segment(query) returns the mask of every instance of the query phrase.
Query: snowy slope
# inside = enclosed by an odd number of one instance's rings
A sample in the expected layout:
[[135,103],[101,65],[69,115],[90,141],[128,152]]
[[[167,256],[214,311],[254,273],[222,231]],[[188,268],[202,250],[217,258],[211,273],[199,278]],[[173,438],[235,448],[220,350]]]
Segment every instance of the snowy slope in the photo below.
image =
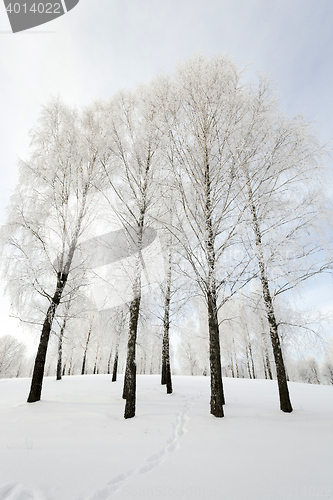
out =
[[225,418],[217,419],[209,415],[209,379],[205,377],[174,377],[174,395],[165,395],[165,388],[160,386],[158,376],[138,376],[137,417],[129,420],[123,420],[124,402],[121,398],[122,379],[112,384],[108,375],[67,377],[58,382],[50,378],[45,379],[41,403],[25,404],[30,383],[28,379],[0,380],[0,500],[64,500],[151,499],[196,500],[243,499],[248,500],[333,498],[333,387],[289,383],[294,412],[288,415],[279,411],[276,381],[224,379],[226,399]]

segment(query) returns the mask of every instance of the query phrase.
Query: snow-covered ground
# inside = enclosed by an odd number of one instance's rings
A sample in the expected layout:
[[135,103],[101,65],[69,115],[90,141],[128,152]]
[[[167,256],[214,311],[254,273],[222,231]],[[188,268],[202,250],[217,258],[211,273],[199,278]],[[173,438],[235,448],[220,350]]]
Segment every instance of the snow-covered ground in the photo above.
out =
[[108,375],[66,377],[58,382],[50,378],[45,379],[41,403],[25,404],[30,383],[28,379],[0,380],[0,500],[104,500],[111,499],[234,500],[302,499],[333,498],[333,387],[289,383],[294,412],[284,415],[279,409],[276,382],[263,380],[224,379],[226,401],[225,418],[217,419],[209,414],[209,379],[205,377],[173,377],[174,393],[168,396],[156,376],[138,376],[137,417],[129,420],[123,420],[124,402],[121,398],[122,378],[112,384]]

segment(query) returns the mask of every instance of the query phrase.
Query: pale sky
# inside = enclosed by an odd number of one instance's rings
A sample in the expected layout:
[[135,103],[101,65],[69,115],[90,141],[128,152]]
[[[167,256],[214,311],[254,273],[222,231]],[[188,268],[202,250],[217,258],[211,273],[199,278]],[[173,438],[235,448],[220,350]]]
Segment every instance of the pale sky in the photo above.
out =
[[[86,104],[98,97],[106,98],[122,87],[132,87],[159,72],[171,72],[179,61],[198,52],[210,55],[225,51],[241,66],[249,65],[248,74],[254,78],[256,72],[270,74],[275,83],[282,109],[289,115],[303,114],[307,121],[317,120],[317,130],[323,142],[333,138],[333,0],[80,0],[79,4],[67,14],[49,23],[21,33],[12,34],[3,2],[0,4],[0,223],[5,222],[5,208],[16,182],[16,157],[24,158],[28,153],[28,130],[35,125],[42,104],[52,95],[60,93],[69,104]],[[304,304],[313,303],[333,312],[333,283],[330,279],[318,281],[316,292],[310,291],[304,298]],[[6,300],[2,299],[0,306],[0,335],[17,330],[14,320],[10,320]]]

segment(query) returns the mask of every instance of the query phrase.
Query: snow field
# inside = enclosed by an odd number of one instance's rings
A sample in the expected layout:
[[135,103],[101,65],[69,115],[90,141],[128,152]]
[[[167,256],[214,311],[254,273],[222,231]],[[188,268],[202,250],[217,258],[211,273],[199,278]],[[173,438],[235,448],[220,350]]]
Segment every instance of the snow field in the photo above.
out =
[[30,379],[0,379],[0,500],[73,500],[142,499],[202,500],[239,499],[244,500],[333,498],[333,387],[289,383],[294,412],[284,415],[279,409],[276,381],[224,378],[226,402],[224,419],[217,419],[209,414],[209,377],[173,377],[174,393],[167,396],[158,376],[138,376],[137,391],[137,416],[133,419],[123,420],[122,377],[114,384],[108,375],[67,376],[61,381],[45,378],[41,402],[31,404],[25,403],[30,385]]

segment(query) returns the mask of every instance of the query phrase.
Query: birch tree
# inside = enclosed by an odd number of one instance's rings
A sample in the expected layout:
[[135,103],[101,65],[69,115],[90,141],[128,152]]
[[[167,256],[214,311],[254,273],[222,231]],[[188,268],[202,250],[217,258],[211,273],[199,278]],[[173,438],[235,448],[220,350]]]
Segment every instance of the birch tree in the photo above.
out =
[[[136,92],[121,92],[111,99],[106,110],[106,128],[108,132],[110,160],[103,164],[108,180],[108,185],[116,195],[117,201],[117,209],[110,204],[111,210],[115,211],[120,224],[126,232],[129,244],[135,251],[132,260],[126,260],[126,270],[131,283],[132,293],[132,299],[129,305],[129,329],[127,351],[127,358],[124,382],[123,397],[126,401],[124,417],[131,418],[135,416],[136,400],[136,348],[138,325],[143,284],[149,286],[148,272],[144,260],[144,241],[156,215],[156,207],[158,200],[158,184],[156,180],[161,173],[161,135],[158,124],[158,112],[154,97],[154,90],[150,87],[142,87]],[[116,177],[111,176],[113,171],[117,172]]]
[[21,364],[24,362],[24,357],[26,349],[26,346],[15,339],[15,338],[8,334],[0,337],[0,378],[18,376],[20,369]]
[[166,386],[167,390],[167,394],[171,394],[173,392],[172,385],[172,381],[170,359],[170,305],[172,292],[171,288],[172,282],[172,256],[171,243],[168,250],[168,262],[166,282],[164,298],[163,332],[162,355],[161,383],[161,384]]
[[273,299],[280,294],[293,288],[318,273],[330,269],[330,264],[323,254],[324,246],[323,217],[325,213],[323,193],[319,190],[321,176],[320,159],[322,151],[310,126],[300,118],[289,119],[277,111],[276,102],[269,83],[262,78],[254,89],[247,91],[247,97],[244,101],[247,111],[241,124],[240,133],[242,141],[236,149],[232,143],[230,147],[235,163],[240,167],[238,180],[244,184],[238,201],[245,205],[248,218],[244,233],[244,243],[247,233],[250,242],[246,248],[246,253],[256,255],[258,271],[270,334],[276,367],[281,411],[292,412],[287,382],[287,378],[279,333],[279,327]]
[[66,300],[76,287],[84,282],[84,268],[78,262],[73,266],[75,252],[87,226],[92,223],[96,192],[95,185],[99,183],[100,170],[95,149],[91,147],[93,137],[95,133],[88,115],[65,106],[60,99],[54,99],[48,105],[44,106],[38,124],[31,134],[31,154],[29,160],[20,162],[20,172],[18,186],[10,201],[8,222],[3,230],[2,237],[5,259],[5,276],[9,293],[19,315],[24,320],[30,319],[28,313],[34,309],[42,325],[42,330],[35,362],[28,402],[40,401],[47,349],[55,315],[61,301]]
[[210,412],[217,417],[223,417],[224,396],[222,383],[218,312],[218,295],[224,287],[231,290],[244,269],[242,261],[228,263],[228,270],[222,263],[225,252],[233,245],[241,215],[236,200],[236,193],[234,181],[236,173],[229,150],[229,141],[236,141],[237,126],[242,117],[242,111],[240,98],[240,74],[235,65],[225,56],[219,56],[207,61],[202,57],[194,58],[181,66],[172,81],[167,117],[170,141],[169,160],[178,189],[178,221],[173,227],[173,233],[182,246],[185,259],[192,269],[193,277],[196,281],[206,301],[209,331],[211,388]]

